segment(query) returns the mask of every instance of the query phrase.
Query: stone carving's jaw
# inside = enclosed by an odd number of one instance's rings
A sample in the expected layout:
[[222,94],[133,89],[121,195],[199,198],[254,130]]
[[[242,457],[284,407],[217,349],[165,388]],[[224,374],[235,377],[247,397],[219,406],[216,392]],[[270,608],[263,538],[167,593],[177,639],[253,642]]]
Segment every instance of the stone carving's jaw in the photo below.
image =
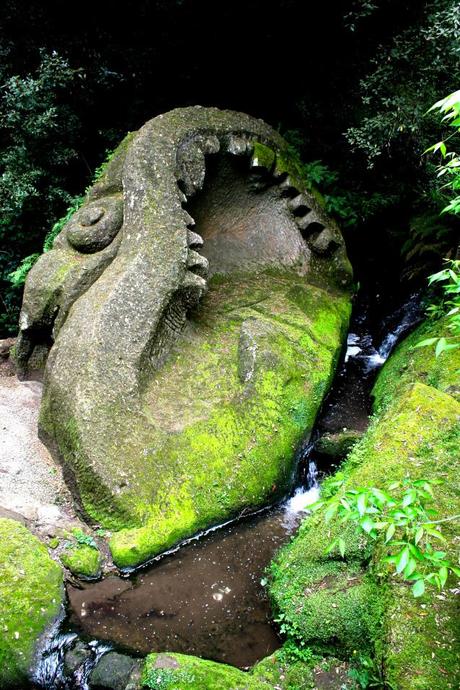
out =
[[[164,526],[158,532],[158,545],[174,541],[167,516],[174,499],[184,505],[184,535],[218,516],[202,505],[201,488],[196,489],[183,465],[204,460],[197,439],[188,437],[185,423],[203,419],[232,400],[240,407],[206,433],[217,444],[241,427],[241,438],[251,447],[261,419],[252,419],[245,405],[252,395],[269,396],[270,386],[258,391],[257,367],[281,370],[279,409],[293,405],[286,392],[295,380],[295,397],[304,389],[304,375],[293,378],[289,368],[302,368],[296,348],[303,353],[309,327],[308,312],[328,303],[327,293],[319,289],[311,306],[301,290],[305,277],[335,291],[350,281],[349,265],[340,232],[302,182],[295,164],[289,161],[283,139],[263,122],[241,114],[200,108],[174,110],[149,122],[131,138],[109,165],[103,179],[91,190],[83,207],[73,216],[56,240],[52,251],[42,257],[31,274],[25,293],[19,351],[25,368],[36,334],[53,331],[55,340],[48,361],[40,423],[42,435],[55,445],[75,480],[85,512],[110,528],[137,527],[156,516]],[[195,395],[204,397],[204,407],[177,421],[167,408],[175,389],[176,359],[185,348],[181,336],[191,310],[194,319],[186,338],[197,338],[198,351],[190,350],[203,377],[185,384],[186,374],[179,376],[176,397],[183,409]],[[283,325],[274,327],[271,309],[246,313],[238,307],[229,322],[222,319],[230,339],[209,344],[219,334],[221,315],[228,312],[225,294],[215,287],[229,283],[230,308],[250,301],[261,288],[273,301],[273,313],[283,315]],[[218,363],[237,350],[243,320],[251,354],[259,348],[259,359],[251,359],[250,376],[238,377],[238,363],[227,363],[233,393],[225,395]],[[263,501],[279,472],[289,464],[284,450],[272,443],[278,463],[258,491],[234,490],[239,502]],[[160,393],[154,389],[165,379],[164,414],[153,410]],[[337,346],[324,345],[325,381]],[[223,452],[216,455],[233,467],[239,482],[243,476],[234,459]],[[332,319],[337,339],[346,310]],[[289,451],[300,429],[290,426]],[[165,463],[171,468],[177,485],[172,486]],[[213,349],[222,353],[207,365]],[[199,385],[213,388],[214,395],[198,389]],[[298,332],[304,337],[301,347],[295,344]],[[214,470],[213,481],[219,485],[219,471]],[[209,287],[209,299],[200,300]],[[236,507],[222,509],[225,516]]]

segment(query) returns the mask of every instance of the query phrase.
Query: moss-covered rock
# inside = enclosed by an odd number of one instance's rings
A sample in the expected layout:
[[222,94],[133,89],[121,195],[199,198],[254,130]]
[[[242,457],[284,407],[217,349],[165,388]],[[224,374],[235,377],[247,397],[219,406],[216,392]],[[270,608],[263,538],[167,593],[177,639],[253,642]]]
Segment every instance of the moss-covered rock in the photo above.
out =
[[[213,284],[176,356],[169,361],[148,387],[144,397],[145,413],[151,423],[149,436],[145,442],[142,475],[139,463],[136,472],[146,480],[136,485],[136,494],[129,497],[144,525],[115,533],[110,542],[113,558],[120,567],[133,566],[202,528],[218,522],[247,506],[256,507],[281,495],[291,481],[295,448],[305,433],[312,428],[320,403],[330,384],[349,313],[348,297],[305,285],[296,275],[265,273]],[[88,510],[102,520],[103,516],[94,498],[85,492],[83,496]]]
[[60,556],[62,562],[72,573],[78,577],[85,577],[92,578],[100,576],[102,559],[100,552],[97,548],[84,544],[71,544],[68,548],[63,550]]
[[261,681],[268,683],[270,688],[278,688],[282,690],[345,690],[343,689],[353,690],[355,686],[348,675],[349,667],[348,663],[333,657],[322,658],[308,653],[308,649],[298,650],[298,654],[305,659],[296,658],[288,649],[287,645],[270,656],[264,659],[253,667],[251,674]]
[[374,397],[374,410],[378,412],[391,402],[406,387],[417,381],[448,393],[460,401],[460,349],[445,351],[439,358],[435,357],[434,345],[419,348],[414,346],[426,339],[445,336],[447,332],[447,320],[443,318],[438,320],[428,320],[421,324],[416,330],[400,343],[379,374],[372,393]]
[[[459,680],[456,660],[459,654],[458,607],[455,595],[448,589],[439,597],[432,590],[420,600],[413,599],[410,588],[394,578],[386,582],[375,578],[377,573],[385,574],[387,568],[380,560],[384,552],[349,524],[344,525],[336,520],[325,526],[324,515],[320,512],[306,519],[294,541],[283,549],[271,567],[272,578],[271,593],[287,632],[323,651],[325,641],[332,649],[338,640],[345,652],[349,654],[351,639],[359,650],[370,654],[375,644],[383,660],[388,678],[398,690],[434,690],[457,687]],[[382,488],[407,476],[414,479],[425,477],[443,480],[436,488],[436,506],[441,519],[458,513],[460,489],[458,459],[460,440],[460,405],[451,395],[421,383],[396,386],[390,378],[392,401],[381,407],[384,412],[374,419],[365,436],[354,448],[339,473],[324,484],[323,496],[335,490],[333,482],[339,478],[345,482],[340,490],[374,486]],[[453,561],[458,557],[454,522],[445,522],[443,532],[447,540],[445,549]],[[326,555],[327,546],[339,535],[346,541],[346,551],[344,560],[335,552]],[[355,593],[351,604],[344,593],[347,582]],[[344,622],[353,629],[344,637]],[[379,392],[383,399],[387,392],[382,385]],[[352,581],[357,578],[358,586]]]
[[44,545],[24,527],[16,521],[0,518],[0,688],[25,687],[39,637],[58,615],[63,598],[63,581],[61,568],[50,558]]
[[154,653],[147,657],[142,675],[142,688],[157,690],[269,690],[270,686],[266,681],[253,678],[249,674],[227,665],[201,659],[196,657],[179,654],[158,654]]
[[315,450],[335,460],[345,458],[352,448],[362,436],[362,432],[350,429],[334,433],[329,433],[322,435],[315,445]]
[[147,657],[143,670],[141,680],[143,689],[159,690],[272,690],[276,688],[280,690],[341,690],[346,682],[349,688],[354,687],[347,674],[348,668],[347,664],[333,657],[326,659],[313,655],[309,658],[308,653],[304,650],[305,660],[292,657],[286,649],[282,648],[253,667],[248,673],[227,665],[187,655],[171,653],[165,654],[152,654]]

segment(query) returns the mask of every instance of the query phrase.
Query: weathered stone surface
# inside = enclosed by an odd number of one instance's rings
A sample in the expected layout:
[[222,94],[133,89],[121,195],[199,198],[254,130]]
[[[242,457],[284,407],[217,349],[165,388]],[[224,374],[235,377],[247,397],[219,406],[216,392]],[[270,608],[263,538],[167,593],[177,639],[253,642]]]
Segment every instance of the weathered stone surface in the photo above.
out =
[[126,655],[120,654],[116,652],[109,652],[102,657],[90,675],[89,682],[89,686],[91,690],[125,690],[132,676],[134,670],[140,667],[141,662]]
[[54,621],[60,610],[63,599],[63,581],[61,568],[50,558],[46,549],[25,527],[13,520],[0,517],[0,689],[26,687],[39,637]]
[[[25,376],[29,355],[42,339],[55,338],[47,363],[40,432],[58,452],[88,516],[116,532],[110,544],[115,561],[121,566],[135,565],[198,530],[249,507],[271,501],[289,482],[295,445],[310,427],[330,381],[348,318],[350,267],[338,227],[326,216],[316,196],[307,189],[296,161],[290,158],[283,138],[263,122],[238,113],[196,107],[175,110],[151,121],[124,141],[83,205],[55,240],[54,248],[38,261],[27,278],[16,357]],[[290,209],[289,200],[302,193],[304,204]],[[328,242],[312,247],[323,232]]]

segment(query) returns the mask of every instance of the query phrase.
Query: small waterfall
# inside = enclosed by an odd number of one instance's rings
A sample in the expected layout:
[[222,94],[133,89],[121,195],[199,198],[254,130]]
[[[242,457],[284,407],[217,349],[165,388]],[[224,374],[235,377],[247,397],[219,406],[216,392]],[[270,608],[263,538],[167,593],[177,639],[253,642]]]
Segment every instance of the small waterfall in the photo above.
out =
[[33,687],[39,690],[89,690],[89,676],[103,655],[112,650],[112,645],[95,640],[85,645],[88,653],[85,659],[74,671],[67,675],[65,671],[64,659],[66,652],[72,649],[79,640],[77,633],[61,633],[59,621],[48,636],[41,653],[39,661],[33,675]]
[[294,494],[285,504],[285,513],[288,515],[295,515],[308,510],[308,506],[314,503],[318,500],[320,491],[318,477],[318,470],[315,462],[313,459],[309,459],[305,482],[305,486],[301,486],[297,488]]
[[34,685],[38,688],[57,690],[64,690],[66,687],[66,682],[63,674],[64,662],[64,655],[73,645],[78,637],[76,633],[59,633],[60,622],[55,627],[47,638],[46,644],[43,649],[37,667],[34,672],[33,679]]
[[95,641],[90,642],[88,646],[91,651],[91,654],[73,674],[72,685],[69,685],[69,690],[89,690],[89,686],[88,683],[90,674],[104,654],[112,650],[112,645],[95,640]]
[[421,320],[420,293],[413,293],[381,326],[386,332],[379,346],[375,346],[373,338],[369,333],[359,334],[350,331],[347,338],[347,347],[344,364],[353,361],[360,364],[365,375],[381,367],[386,361],[403,334]]
[[378,353],[384,362],[388,358],[395,345],[403,334],[421,319],[420,301],[420,297],[419,293],[414,293],[397,311],[394,317],[397,322],[395,326],[385,335],[378,349]]

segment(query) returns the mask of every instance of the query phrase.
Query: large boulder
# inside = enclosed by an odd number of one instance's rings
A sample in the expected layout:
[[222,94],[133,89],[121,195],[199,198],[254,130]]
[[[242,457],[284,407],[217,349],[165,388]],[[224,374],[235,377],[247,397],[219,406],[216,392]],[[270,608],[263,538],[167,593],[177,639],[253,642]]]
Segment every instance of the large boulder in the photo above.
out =
[[40,637],[54,621],[60,613],[64,595],[62,570],[50,557],[45,546],[20,523],[6,518],[0,518],[0,689],[21,688],[27,685]]
[[[458,687],[460,680],[457,661],[460,648],[458,597],[456,579],[452,575],[442,595],[433,589],[415,600],[408,583],[397,577],[386,578],[388,567],[383,560],[386,552],[381,542],[369,540],[350,523],[343,523],[337,519],[325,524],[323,509],[305,520],[294,540],[281,551],[271,566],[271,597],[287,632],[321,653],[342,647],[342,653],[352,659],[354,650],[358,655],[375,656],[377,666],[384,669],[386,681],[399,690],[438,690]],[[454,397],[458,375],[455,369],[456,351],[450,351],[442,367],[431,352],[412,348],[428,333],[442,333],[442,323],[427,323],[401,344],[380,374],[375,387],[377,414],[364,436],[354,447],[338,473],[323,484],[322,491],[325,498],[333,492],[370,487],[384,488],[409,476],[414,480],[427,477],[440,483],[434,487],[438,515],[445,540],[440,547],[454,564],[458,558],[458,529],[454,517],[458,512],[460,490],[458,450],[460,441],[460,405]],[[336,549],[328,553],[328,546],[340,536],[345,542],[345,554],[343,559]],[[344,483],[337,490],[337,480]]]
[[193,533],[249,508],[266,504],[281,494],[291,480],[295,447],[311,427],[331,380],[348,321],[351,271],[340,232],[302,178],[302,170],[282,138],[266,124],[243,114],[196,107],[176,110],[152,120],[122,143],[100,180],[90,189],[85,202],[54,241],[54,247],[33,267],[26,284],[16,356],[22,375],[27,375],[27,360],[40,341],[54,339],[46,367],[40,423],[41,436],[57,452],[89,518],[116,532],[111,541],[112,555],[119,566],[135,566]]

